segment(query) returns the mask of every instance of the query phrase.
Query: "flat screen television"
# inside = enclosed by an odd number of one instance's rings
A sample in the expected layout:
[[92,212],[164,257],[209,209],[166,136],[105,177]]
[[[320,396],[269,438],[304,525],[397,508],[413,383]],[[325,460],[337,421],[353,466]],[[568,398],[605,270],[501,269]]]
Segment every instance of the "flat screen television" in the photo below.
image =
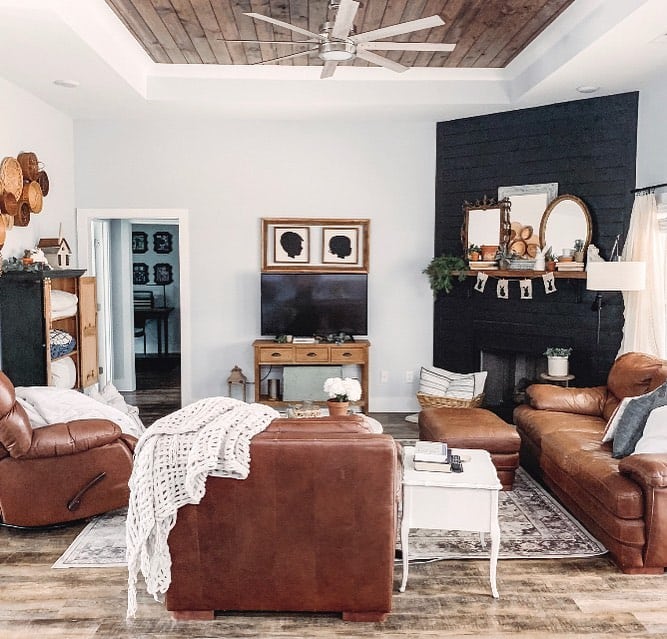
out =
[[262,273],[261,278],[261,334],[265,336],[290,335],[301,337],[309,337],[315,335],[325,336],[342,332],[354,336],[367,335],[367,274],[309,273]]

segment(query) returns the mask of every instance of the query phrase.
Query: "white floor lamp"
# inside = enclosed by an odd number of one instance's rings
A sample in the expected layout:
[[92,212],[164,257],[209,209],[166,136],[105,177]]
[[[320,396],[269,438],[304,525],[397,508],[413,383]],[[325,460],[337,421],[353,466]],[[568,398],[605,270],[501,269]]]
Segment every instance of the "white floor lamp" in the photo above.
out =
[[611,261],[609,262],[589,262],[586,269],[587,273],[586,289],[596,291],[596,297],[592,308],[597,311],[596,354],[597,359],[599,349],[601,316],[601,309],[603,305],[602,291],[637,291],[645,289],[646,273],[646,262],[630,261]]

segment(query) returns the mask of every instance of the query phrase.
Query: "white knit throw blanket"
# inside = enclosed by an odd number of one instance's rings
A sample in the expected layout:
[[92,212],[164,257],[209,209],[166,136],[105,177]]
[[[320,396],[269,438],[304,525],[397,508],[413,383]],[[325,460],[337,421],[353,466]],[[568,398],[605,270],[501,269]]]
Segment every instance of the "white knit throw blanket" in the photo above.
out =
[[249,404],[226,397],[215,397],[200,400],[156,421],[140,438],[135,450],[133,471],[129,482],[130,494],[126,526],[128,577],[128,617],[134,617],[137,607],[136,589],[139,569],[143,574],[148,592],[159,602],[168,589],[171,579],[171,559],[167,542],[169,533],[176,522],[177,511],[182,505],[199,503],[204,495],[206,479],[208,475],[244,479],[249,475],[250,461],[250,439],[265,429],[278,414],[274,409],[258,404]]

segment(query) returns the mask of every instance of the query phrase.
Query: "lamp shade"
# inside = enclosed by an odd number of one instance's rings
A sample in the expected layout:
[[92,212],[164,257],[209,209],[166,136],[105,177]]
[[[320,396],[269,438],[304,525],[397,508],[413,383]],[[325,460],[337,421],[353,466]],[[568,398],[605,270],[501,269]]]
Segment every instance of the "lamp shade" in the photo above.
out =
[[645,289],[646,271],[646,262],[626,261],[614,261],[612,262],[589,262],[587,266],[587,289],[598,291],[636,291]]

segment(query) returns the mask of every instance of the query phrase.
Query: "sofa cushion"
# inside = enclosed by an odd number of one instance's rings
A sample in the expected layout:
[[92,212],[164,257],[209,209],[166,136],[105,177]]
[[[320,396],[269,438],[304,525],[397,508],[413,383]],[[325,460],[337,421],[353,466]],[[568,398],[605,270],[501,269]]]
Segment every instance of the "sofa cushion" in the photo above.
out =
[[555,411],[536,410],[526,405],[519,405],[514,412],[514,420],[520,433],[524,434],[540,448],[542,439],[545,435],[555,432],[561,432],[572,431],[589,433],[600,440],[606,422],[600,417]]
[[588,498],[592,497],[616,517],[623,519],[633,519],[642,517],[644,510],[644,498],[640,486],[633,480],[618,471],[619,460],[612,458],[610,444],[602,443],[596,433],[571,432],[552,432],[542,437],[542,456],[567,474],[580,489],[586,492]]

